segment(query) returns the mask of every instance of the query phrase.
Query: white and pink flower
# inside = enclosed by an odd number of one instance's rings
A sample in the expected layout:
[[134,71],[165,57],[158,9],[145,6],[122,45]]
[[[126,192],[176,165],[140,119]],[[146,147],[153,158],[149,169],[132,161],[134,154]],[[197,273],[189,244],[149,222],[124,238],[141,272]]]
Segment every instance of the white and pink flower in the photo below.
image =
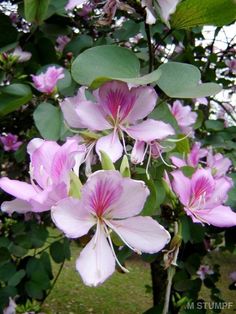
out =
[[150,217],[137,216],[141,211],[149,194],[149,191],[143,182],[122,177],[119,171],[98,171],[90,176],[86,183],[81,190],[81,199],[76,199],[68,198],[61,201],[52,209],[52,218],[57,227],[63,231],[68,238],[77,238],[87,234],[92,227],[96,226],[95,234],[90,241],[82,251],[76,262],[76,267],[80,274],[85,284],[91,286],[96,286],[104,282],[115,270],[115,261],[125,271],[127,271],[119,262],[116,256],[111,239],[111,232],[115,232],[120,238],[129,248],[138,253],[144,252],[149,253],[154,253],[159,251],[170,241],[170,235],[159,223]]
[[48,94],[52,94],[55,90],[58,80],[63,79],[64,77],[64,72],[63,74],[64,69],[60,67],[51,66],[43,73],[38,74],[40,75],[31,75],[32,79],[36,89],[43,93]]
[[4,151],[17,151],[21,145],[22,143],[22,141],[18,141],[18,136],[10,133],[3,133],[0,137],[0,142],[2,143]]

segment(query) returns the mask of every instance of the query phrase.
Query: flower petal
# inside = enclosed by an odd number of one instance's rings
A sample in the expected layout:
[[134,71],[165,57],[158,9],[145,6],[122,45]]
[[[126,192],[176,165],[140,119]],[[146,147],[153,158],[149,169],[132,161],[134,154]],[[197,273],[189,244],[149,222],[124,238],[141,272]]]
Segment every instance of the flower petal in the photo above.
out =
[[31,185],[27,183],[16,180],[12,180],[6,177],[4,177],[0,179],[0,188],[4,190],[7,193],[17,198],[28,201],[31,198],[35,196],[37,192],[35,190],[32,185]]
[[148,142],[156,139],[161,140],[171,135],[175,134],[174,130],[170,125],[160,121],[156,121],[152,119],[148,119],[136,125],[128,127],[124,129],[128,134],[128,135],[137,140]]
[[152,254],[162,250],[165,246],[170,240],[170,234],[156,221],[150,217],[145,217],[137,216],[139,217],[134,217],[123,220],[115,221],[117,220],[110,220],[111,228],[119,235],[132,247],[138,251]]
[[141,86],[139,87],[135,87],[131,88],[130,93],[134,98],[135,100],[133,107],[130,112],[127,118],[128,122],[131,123],[135,123],[135,122],[148,116],[153,110],[156,104],[158,96],[154,88],[149,86]]
[[84,283],[89,286],[96,286],[103,283],[106,279],[112,275],[115,270],[115,259],[113,255],[104,233],[99,224],[95,235],[82,251],[79,257],[76,262],[76,268],[80,274]]
[[215,183],[214,190],[207,201],[205,205],[205,208],[208,208],[219,205],[223,203],[227,200],[229,191],[233,186],[233,182],[231,178],[224,176],[224,177],[217,179],[215,179]]
[[32,207],[30,203],[24,200],[19,199],[15,199],[11,201],[6,201],[2,203],[1,208],[2,211],[5,212],[10,215],[14,212],[20,213],[21,214],[25,213],[30,212],[32,211]]
[[185,177],[183,173],[179,170],[175,171],[171,173],[174,179],[173,178],[172,186],[174,191],[180,198],[181,203],[184,205],[188,205],[191,195],[191,181],[189,178]]
[[180,168],[187,165],[185,161],[182,159],[175,156],[171,156],[170,158],[172,162],[176,167]]
[[88,233],[89,229],[95,224],[95,221],[89,213],[85,210],[80,201],[72,198],[67,198],[58,202],[57,205],[52,208],[51,213],[52,219],[56,226],[65,233],[67,237],[72,238],[77,238],[82,236]]
[[140,141],[136,140],[132,150],[131,157],[131,162],[135,164],[141,164],[143,161],[145,157],[145,143],[144,141]]
[[147,199],[150,193],[148,189],[143,181],[134,180],[129,178],[122,178],[121,185],[122,183],[123,190],[118,200],[113,204],[112,209],[111,216],[114,218],[125,218],[133,216],[139,214],[142,210]]
[[80,104],[76,109],[77,117],[78,115],[79,119],[83,125],[87,128],[91,130],[104,130],[109,129],[112,127],[111,126],[105,118],[105,116],[99,105],[90,101],[84,101],[80,103]]
[[[220,227],[229,227],[236,226],[236,213],[232,211],[230,207],[226,206],[218,206],[209,210],[198,210],[194,211],[198,216],[208,223],[215,226]],[[195,222],[199,222],[195,217],[195,221],[193,220]]]
[[117,132],[114,132],[110,134],[102,137],[97,141],[96,146],[96,151],[99,156],[100,156],[100,151],[104,151],[110,158],[113,161],[111,162],[116,162],[122,155],[123,151],[123,147],[119,139]]
[[68,97],[63,100],[60,104],[61,109],[63,113],[64,118],[66,122],[70,127],[75,128],[86,128],[85,124],[84,126],[78,115],[76,111],[76,110],[80,105],[80,103],[87,100],[84,93],[85,91],[85,87],[80,87],[82,88],[79,88],[77,95],[73,97]]

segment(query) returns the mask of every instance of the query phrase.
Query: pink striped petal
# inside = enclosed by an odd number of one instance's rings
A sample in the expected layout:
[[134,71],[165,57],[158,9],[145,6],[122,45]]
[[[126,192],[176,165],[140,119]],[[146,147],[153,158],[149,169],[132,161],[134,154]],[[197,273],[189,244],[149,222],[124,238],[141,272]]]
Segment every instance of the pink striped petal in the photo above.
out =
[[191,181],[189,178],[185,177],[183,173],[179,170],[178,170],[171,173],[174,179],[173,178],[172,186],[174,191],[179,197],[182,204],[187,206],[189,204],[191,196]]
[[110,134],[102,137],[99,139],[98,140],[96,144],[96,151],[99,156],[100,156],[100,151],[104,151],[110,158],[113,161],[111,162],[116,162],[117,160],[121,158],[123,151],[123,147],[119,139],[117,132],[114,132]]
[[15,197],[23,200],[28,201],[37,194],[36,193],[36,192],[32,185],[31,185],[27,183],[16,180],[12,180],[6,177],[4,177],[0,179],[0,188],[3,190],[7,193]]

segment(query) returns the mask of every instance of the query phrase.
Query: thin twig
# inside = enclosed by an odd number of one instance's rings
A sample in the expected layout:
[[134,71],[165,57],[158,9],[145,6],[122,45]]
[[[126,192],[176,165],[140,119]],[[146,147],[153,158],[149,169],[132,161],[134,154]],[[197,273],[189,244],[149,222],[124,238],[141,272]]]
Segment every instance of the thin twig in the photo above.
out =
[[149,54],[149,73],[151,73],[153,68],[154,60],[153,49],[151,39],[150,27],[149,25],[145,23],[145,29],[147,37],[148,46]]

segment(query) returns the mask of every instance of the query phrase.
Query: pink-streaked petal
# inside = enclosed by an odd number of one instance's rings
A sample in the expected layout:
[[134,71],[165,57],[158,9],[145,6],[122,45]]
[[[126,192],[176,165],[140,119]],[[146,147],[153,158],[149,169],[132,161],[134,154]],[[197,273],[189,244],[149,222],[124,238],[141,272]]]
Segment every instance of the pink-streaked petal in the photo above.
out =
[[192,148],[190,153],[189,154],[187,159],[188,165],[193,166],[191,167],[196,167],[198,164],[200,159],[206,156],[208,152],[207,149],[202,149],[200,143],[195,143]]
[[135,164],[141,164],[143,161],[145,157],[145,142],[143,141],[135,141],[134,147],[133,147],[131,155],[131,162]]
[[60,147],[56,142],[50,141],[44,141],[44,143],[35,150],[34,151],[31,158],[32,174],[32,176],[42,188],[46,188],[51,182],[51,177],[50,177],[53,159],[56,153]]
[[104,151],[110,158],[113,161],[111,162],[116,162],[117,160],[121,158],[123,151],[123,147],[119,139],[117,132],[114,132],[110,134],[102,137],[99,139],[98,140],[96,144],[96,151],[99,156],[100,156],[100,151]]
[[141,212],[148,197],[150,193],[148,189],[143,181],[135,180],[128,178],[122,178],[121,182],[123,190],[120,194],[120,196],[118,200],[113,204],[111,213],[111,217],[116,219],[117,218],[124,218],[131,217],[140,213]]
[[72,138],[69,138],[58,150],[55,154],[53,158],[50,175],[53,181],[53,183],[57,183],[62,182],[68,183],[69,177],[69,171],[74,167],[75,163],[75,156],[78,152],[79,147],[78,144],[77,140]]
[[60,230],[64,232],[67,237],[72,238],[77,238],[82,236],[88,233],[89,229],[95,224],[95,220],[84,208],[80,201],[72,198],[67,198],[58,202],[57,205],[52,208],[51,213],[52,219],[55,224]]
[[188,205],[189,202],[191,197],[191,181],[189,178],[185,177],[183,173],[179,170],[175,171],[170,173],[173,177],[174,178],[172,184],[173,189],[175,193],[179,196],[180,200],[183,205]]
[[79,257],[76,262],[76,268],[80,274],[84,283],[89,286],[97,286],[103,283],[106,279],[112,275],[115,270],[115,259],[110,248],[103,230],[101,226],[98,226],[95,236],[91,240],[82,251]]
[[215,179],[214,191],[212,193],[209,197],[205,204],[206,208],[209,208],[214,206],[219,205],[223,203],[227,200],[229,191],[233,186],[233,182],[231,178],[225,176],[221,178]]
[[130,246],[139,251],[152,254],[158,252],[164,248],[166,244],[170,241],[170,234],[156,221],[150,217],[145,217],[137,216],[139,217],[134,217],[118,221],[114,220],[110,220],[111,227],[114,231],[124,239]]
[[151,119],[148,119],[136,125],[128,127],[124,129],[128,134],[130,136],[136,140],[144,141],[147,142],[155,140],[161,140],[171,135],[175,134],[174,130],[170,125],[160,121],[156,121]]
[[36,195],[36,192],[32,185],[31,185],[27,183],[16,180],[12,180],[6,177],[4,177],[0,179],[0,188],[6,192],[7,193],[17,198],[27,201]]
[[60,104],[61,109],[63,113],[64,118],[66,122],[70,127],[75,128],[86,128],[85,124],[84,126],[78,115],[76,111],[76,110],[79,106],[81,102],[87,101],[86,97],[85,96],[85,87],[80,87],[82,88],[79,88],[77,95],[73,97],[69,97],[64,99]]
[[98,101],[102,111],[107,115],[112,117],[116,120],[119,116],[119,120],[124,120],[128,116],[134,105],[135,100],[136,96],[131,94],[128,87],[127,83],[122,82],[118,81],[109,81],[101,86],[99,90],[98,97]]
[[187,165],[185,161],[184,160],[179,158],[175,156],[171,156],[170,158],[172,162],[175,166],[179,168],[183,167]]
[[123,178],[119,172],[110,170],[111,171],[106,171],[100,170],[102,171],[98,171],[91,175],[82,189],[82,197],[81,201],[83,202],[83,206],[88,210],[98,216],[103,215],[112,208],[113,208],[114,204],[119,198],[122,192],[123,188],[122,186],[123,182]]
[[22,214],[33,211],[32,210],[32,207],[29,202],[26,201],[21,199],[15,199],[11,201],[6,201],[2,203],[1,208],[2,211],[10,215],[14,212],[16,212]]
[[103,112],[96,102],[94,103],[90,101],[82,101],[79,106],[75,109],[78,117],[81,123],[87,128],[91,130],[98,130],[96,131],[110,129],[113,127],[107,121]]
[[130,112],[127,118],[128,122],[130,123],[134,123],[141,119],[145,118],[146,116],[152,112],[156,104],[158,97],[158,96],[154,88],[149,86],[141,86],[139,87],[135,87],[131,88],[130,93],[132,95],[135,100],[133,107]]
[[[218,206],[208,210],[198,210],[194,211],[197,215],[209,224],[219,227],[229,227],[236,226],[236,213],[232,211],[230,207],[226,206]],[[201,222],[196,220],[195,218],[195,222]]]
[[32,155],[36,149],[37,149],[46,141],[40,138],[35,138],[33,139],[28,143],[27,148],[27,152],[31,157]]
[[55,204],[62,199],[66,198],[68,193],[66,184],[62,182],[63,183],[61,183],[57,185],[52,185],[50,186],[46,189],[40,192],[38,192],[35,196],[30,199],[30,203],[32,206],[34,212],[42,212],[50,210]]
[[209,170],[203,169],[198,169],[193,175],[191,179],[191,192],[195,199],[197,200],[204,196],[206,199],[211,198],[212,198],[212,194],[214,190],[215,186],[215,182]]

